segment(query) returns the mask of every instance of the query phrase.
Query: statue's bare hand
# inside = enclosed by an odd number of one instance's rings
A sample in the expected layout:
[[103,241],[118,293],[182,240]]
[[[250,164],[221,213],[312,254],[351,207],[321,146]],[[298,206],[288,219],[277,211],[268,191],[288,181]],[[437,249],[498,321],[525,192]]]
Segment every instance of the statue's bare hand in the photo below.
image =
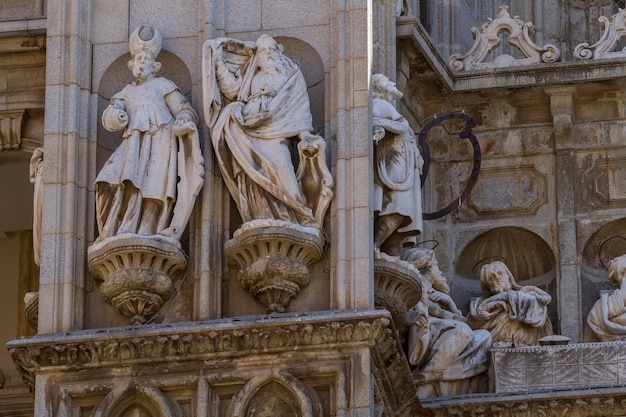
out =
[[385,135],[385,131],[383,127],[379,126],[374,126],[373,129],[373,139],[375,143],[377,143],[382,139],[383,139]]

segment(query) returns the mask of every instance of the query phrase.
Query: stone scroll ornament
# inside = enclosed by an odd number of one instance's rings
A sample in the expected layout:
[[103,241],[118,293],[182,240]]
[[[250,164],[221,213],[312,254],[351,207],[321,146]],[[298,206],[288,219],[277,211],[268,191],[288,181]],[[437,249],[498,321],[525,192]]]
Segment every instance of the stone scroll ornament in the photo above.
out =
[[[106,301],[113,305],[134,324],[143,323],[158,312],[175,293],[176,284],[184,277],[188,266],[187,258],[180,245],[179,240],[187,224],[197,195],[203,183],[204,168],[197,127],[198,116],[177,86],[170,80],[155,76],[162,66],[156,59],[161,49],[161,36],[153,26],[142,25],[130,35],[129,44],[131,56],[128,66],[136,80],[113,96],[102,116],[103,126],[110,131],[122,131],[122,142],[105,164],[96,178],[96,205],[99,236],[88,250],[89,269],[101,283],[100,290]],[[140,35],[150,38],[145,41]]]
[[[325,162],[325,142],[322,137],[312,134],[312,118],[305,80],[299,67],[283,53],[283,48],[271,36],[261,35],[255,43],[226,38],[208,40],[203,47],[203,85],[205,120],[209,127],[216,156],[226,185],[244,222],[225,245],[225,254],[230,266],[238,270],[240,283],[266,306],[268,312],[284,312],[292,298],[309,283],[309,266],[321,259],[324,240],[322,229],[325,214],[333,195],[333,180]],[[295,171],[289,144],[296,139],[300,166]]]
[[[533,31],[533,22],[523,22],[518,16],[511,18],[507,6],[499,6],[498,16],[494,19],[490,19],[482,25],[482,33],[476,26],[471,30],[474,37],[474,43],[470,50],[463,56],[455,54],[450,57],[449,63],[454,71],[468,71],[495,68],[499,68],[557,62],[560,57],[560,51],[555,45],[547,44],[542,47],[535,44],[530,37]],[[508,42],[515,47],[523,54],[524,58],[517,59],[507,54],[498,55],[492,62],[485,62],[489,54],[502,44],[499,35],[503,32],[509,32]]]

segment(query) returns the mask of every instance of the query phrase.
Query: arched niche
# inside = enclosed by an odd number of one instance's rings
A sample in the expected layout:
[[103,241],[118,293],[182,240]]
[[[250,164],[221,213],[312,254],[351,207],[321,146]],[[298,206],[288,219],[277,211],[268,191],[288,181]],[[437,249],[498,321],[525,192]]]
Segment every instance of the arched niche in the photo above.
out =
[[[111,155],[122,141],[122,131],[109,132],[102,125],[101,119],[104,111],[110,103],[111,98],[134,80],[132,73],[128,67],[128,61],[132,58],[129,52],[116,59],[107,67],[97,85],[98,101],[96,163],[94,178]],[[85,293],[88,300],[85,304],[85,327],[92,328],[118,326],[127,324],[125,318],[117,313],[113,307],[104,302],[99,290]],[[192,80],[191,74],[186,64],[175,54],[166,50],[161,50],[155,61],[162,63],[161,69],[155,76],[166,78],[173,81],[191,103]],[[170,321],[190,320],[192,315],[192,303],[184,301],[180,303],[181,297],[189,298],[193,287],[193,280],[187,279],[176,296],[172,299],[170,304],[154,319],[157,323],[165,318]],[[189,253],[189,236],[186,231],[180,239],[184,252]],[[202,109],[195,108],[199,116]],[[98,236],[96,230],[93,235]]]
[[580,275],[581,310],[584,323],[583,341],[595,341],[595,337],[591,333],[586,323],[587,315],[599,297],[600,291],[613,289],[608,280],[607,265],[612,258],[626,254],[626,218],[621,218],[605,224],[597,229],[585,243],[581,258]]
[[309,417],[323,417],[323,410],[319,398],[314,390],[292,375],[283,371],[268,371],[250,380],[230,401],[226,415],[228,417],[263,417],[276,416]]
[[157,388],[148,382],[130,381],[123,388],[111,391],[94,410],[90,417],[183,417],[184,415],[177,403],[169,399]]
[[541,237],[529,230],[518,227],[498,227],[481,234],[468,243],[460,253],[455,263],[456,274],[452,280],[452,293],[459,307],[467,311],[470,299],[482,295],[480,287],[480,270],[483,265],[498,260],[504,262],[512,273],[517,283],[521,285],[534,285],[548,292],[552,297],[552,301],[548,307],[548,312],[553,324],[557,324],[556,260],[550,247]]

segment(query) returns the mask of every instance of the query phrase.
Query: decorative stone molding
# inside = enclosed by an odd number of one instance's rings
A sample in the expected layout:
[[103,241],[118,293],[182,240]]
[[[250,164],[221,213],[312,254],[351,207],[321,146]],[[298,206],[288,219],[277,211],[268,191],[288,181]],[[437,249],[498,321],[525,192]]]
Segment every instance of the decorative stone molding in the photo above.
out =
[[589,43],[582,43],[576,46],[574,50],[575,57],[582,60],[609,58],[621,58],[626,57],[626,50],[617,50],[619,42],[623,40],[626,35],[626,9],[620,8],[618,12],[612,16],[610,22],[607,17],[602,16],[598,19],[604,31],[599,41],[590,46]]
[[264,417],[263,410],[272,410],[273,415],[293,415],[311,417],[323,417],[322,405],[316,392],[297,378],[285,371],[276,371],[272,370],[257,376],[248,382],[231,400],[226,413],[226,417]]
[[254,297],[265,305],[268,312],[285,312],[292,298],[298,295],[301,289],[307,286],[310,281],[308,266],[322,259],[323,240],[318,228],[309,228],[273,220],[264,220],[247,223],[235,233],[234,237],[225,243],[224,250],[229,266],[238,269],[239,281]]
[[165,417],[184,417],[184,414],[176,402],[169,399],[157,388],[146,381],[138,381],[132,380],[120,389],[114,389],[105,397],[91,415],[93,417],[109,417],[126,416],[128,411],[136,409],[149,410],[149,415]]
[[[8,350],[24,379],[33,390],[35,375],[54,375],[105,371],[108,376],[112,370],[140,369],[145,365],[158,372],[173,364],[179,369],[194,369],[194,375],[204,366],[219,366],[226,363],[229,368],[240,358],[256,358],[254,363],[263,364],[270,358],[282,357],[287,353],[292,357],[297,352],[309,358],[317,352],[341,352],[342,358],[351,350],[356,353],[364,348],[370,352],[375,383],[381,390],[389,415],[412,417],[428,415],[419,402],[407,360],[391,323],[389,312],[382,310],[352,310],[337,312],[319,312],[307,314],[286,314],[279,317],[255,316],[233,320],[220,320],[109,329],[73,331],[61,334],[46,334],[9,342]],[[126,395],[117,393],[108,398],[117,402]],[[260,387],[267,380],[251,382],[249,387]],[[137,391],[140,386],[127,387],[125,392]],[[310,396],[312,408],[316,408],[315,396]],[[300,395],[307,390],[301,387],[296,394]],[[272,375],[273,380],[289,377]],[[109,407],[104,400],[99,408]],[[251,400],[253,395],[240,394]]]
[[[474,39],[474,44],[468,53],[463,56],[455,54],[450,57],[449,63],[454,71],[466,71],[517,66],[556,62],[560,57],[560,51],[555,45],[547,44],[542,47],[537,46],[530,38],[533,28],[533,23],[523,21],[517,16],[511,18],[508,12],[508,6],[500,6],[498,16],[494,19],[490,19],[482,25],[482,34],[476,26],[471,29]],[[518,59],[506,54],[499,55],[491,62],[484,62],[485,58],[502,43],[498,35],[505,31],[509,33],[508,42],[522,52],[525,58]]]
[[614,157],[610,158],[596,158],[594,165],[591,169],[584,173],[584,179],[591,183],[593,198],[603,205],[626,204],[626,191],[622,185],[621,179],[626,176],[626,157]]
[[20,148],[22,140],[21,133],[22,124],[25,114],[24,109],[19,111],[0,111],[0,151],[13,150],[21,149]]
[[166,301],[175,294],[175,284],[183,278],[188,266],[188,261],[178,242],[135,235],[123,235],[106,239],[89,247],[88,252],[88,260],[89,268],[97,280],[101,281],[100,290],[105,300],[112,305],[122,314],[129,318],[132,324],[142,324],[159,311]]
[[543,417],[592,417],[623,416],[626,412],[626,397],[623,387],[614,388],[579,390],[556,391],[536,393],[532,397],[527,393],[514,395],[488,394],[456,399],[428,400],[423,401],[425,407],[432,412],[435,417],[528,417],[536,416]]

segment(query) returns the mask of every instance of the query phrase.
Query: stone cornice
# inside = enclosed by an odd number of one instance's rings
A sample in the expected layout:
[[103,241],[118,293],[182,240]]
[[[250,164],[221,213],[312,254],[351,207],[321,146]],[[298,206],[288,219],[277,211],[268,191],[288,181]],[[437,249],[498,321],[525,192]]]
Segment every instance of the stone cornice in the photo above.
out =
[[6,20],[0,21],[0,38],[4,37],[24,35],[36,35],[45,34],[47,29],[47,17],[34,17],[36,18],[31,18],[11,20]]
[[624,386],[589,389],[536,392],[526,392],[518,394],[505,395],[497,394],[478,394],[455,398],[442,398],[423,401],[425,407],[437,417],[489,417],[493,416],[502,417],[534,416],[551,417],[594,417],[622,415],[626,412],[626,394]]
[[612,58],[592,60],[545,63],[520,67],[497,68],[469,71],[462,73],[453,73],[449,65],[433,45],[427,33],[419,22],[413,17],[402,17],[397,19],[397,39],[409,39],[440,79],[451,91],[458,92],[481,90],[485,90],[493,88],[516,88],[532,86],[545,86],[597,81],[622,78],[626,76],[626,58]]
[[203,362],[254,355],[274,355],[286,351],[309,352],[368,348],[372,354],[376,376],[387,391],[387,399],[392,402],[394,410],[403,410],[400,415],[418,415],[422,409],[416,394],[407,360],[393,329],[389,313],[385,310],[352,310],[309,313],[259,316],[207,321],[85,330],[56,334],[39,335],[26,339],[13,340],[6,345],[22,376],[32,389],[35,375],[56,372],[70,373],[91,369],[123,367],[158,362],[162,365],[171,362],[179,363],[185,361]]

